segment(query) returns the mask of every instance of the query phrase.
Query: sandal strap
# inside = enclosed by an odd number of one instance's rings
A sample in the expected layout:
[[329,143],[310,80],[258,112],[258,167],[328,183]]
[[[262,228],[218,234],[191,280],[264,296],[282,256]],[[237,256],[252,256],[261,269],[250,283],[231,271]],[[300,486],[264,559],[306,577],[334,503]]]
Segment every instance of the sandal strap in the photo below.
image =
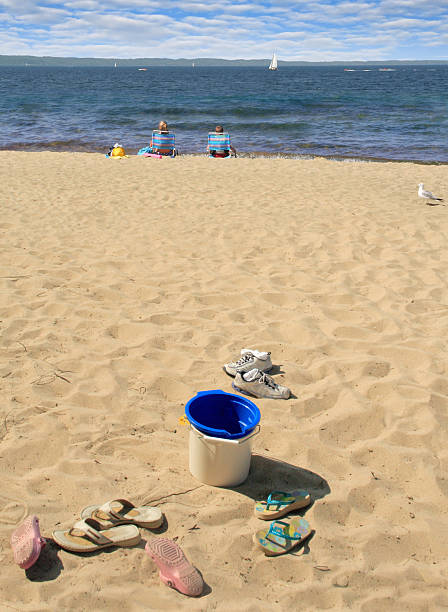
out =
[[[274,535],[279,536],[288,540],[300,540],[303,536],[297,532],[292,536],[284,532],[286,531],[285,527],[291,527],[290,523],[283,521],[278,520],[271,523],[269,530],[266,537],[267,540],[269,535]],[[281,524],[284,527],[280,527]]]
[[116,499],[107,502],[97,509],[96,513],[101,519],[101,513],[105,515],[104,519],[109,517],[120,520],[123,518],[123,515],[113,509],[113,505],[117,503],[121,504],[120,510],[122,511],[124,507],[128,507],[130,509],[135,508],[134,504],[125,499]]
[[[279,510],[282,506],[286,506],[292,503],[292,497],[287,492],[279,491],[274,491],[270,493],[267,499],[266,510]],[[273,496],[278,496],[289,497],[288,501],[276,499],[272,499]],[[272,508],[269,506],[275,506]]]
[[73,532],[78,531],[82,533],[85,537],[91,541],[96,544],[106,544],[111,542],[111,540],[105,536],[99,531],[100,525],[97,521],[87,518],[88,519],[77,521],[69,531],[69,535],[80,535]]

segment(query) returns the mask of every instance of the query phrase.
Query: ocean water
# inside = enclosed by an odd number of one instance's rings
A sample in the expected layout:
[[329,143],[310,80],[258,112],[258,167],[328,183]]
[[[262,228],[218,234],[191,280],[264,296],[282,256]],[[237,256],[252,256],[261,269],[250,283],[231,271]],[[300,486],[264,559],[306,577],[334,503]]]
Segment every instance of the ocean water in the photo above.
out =
[[231,133],[232,142],[240,154],[310,156],[315,155],[336,158],[346,158],[448,162],[448,66],[420,66],[397,66],[394,70],[384,71],[372,66],[347,71],[342,67],[281,67],[276,73],[260,67],[156,67],[143,71],[127,67],[108,68],[0,67],[0,148],[27,150],[64,150],[105,152],[117,140],[131,153],[148,144],[151,132],[163,118],[175,132],[177,145],[182,153],[204,153],[208,134],[219,122]]

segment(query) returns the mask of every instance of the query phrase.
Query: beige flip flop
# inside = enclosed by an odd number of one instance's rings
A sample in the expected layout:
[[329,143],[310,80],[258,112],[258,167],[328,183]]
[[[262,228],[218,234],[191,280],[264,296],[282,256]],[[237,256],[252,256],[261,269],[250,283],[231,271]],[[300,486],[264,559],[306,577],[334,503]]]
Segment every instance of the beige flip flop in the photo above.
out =
[[133,546],[139,543],[142,538],[138,529],[135,525],[124,525],[102,530],[102,526],[96,521],[88,518],[85,520],[81,520],[75,523],[71,529],[67,531],[57,530],[52,533],[52,537],[57,544],[66,550],[73,552],[92,552],[104,548],[112,546],[128,547]]
[[163,514],[159,508],[148,506],[143,506],[137,507],[126,499],[117,499],[107,502],[102,505],[91,505],[85,508],[81,512],[81,519],[91,518],[100,523],[101,529],[105,529],[119,525],[132,524],[146,528],[157,528],[163,523]]

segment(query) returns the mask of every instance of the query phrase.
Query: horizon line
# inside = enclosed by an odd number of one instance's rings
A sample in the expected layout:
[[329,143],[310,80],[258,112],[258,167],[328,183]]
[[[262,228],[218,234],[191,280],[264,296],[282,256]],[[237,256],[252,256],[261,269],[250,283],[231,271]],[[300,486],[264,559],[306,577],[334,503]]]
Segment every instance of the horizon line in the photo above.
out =
[[[92,60],[99,61],[121,61],[125,62],[136,61],[157,61],[180,62],[185,61],[189,62],[194,61],[209,61],[230,62],[269,62],[271,57],[261,58],[241,58],[231,59],[215,57],[179,57],[175,58],[163,57],[130,57],[126,58],[114,57],[99,57],[91,56],[87,57],[71,56],[38,55],[22,54],[12,55],[10,54],[0,54],[0,58],[24,58],[67,60],[88,61]],[[292,59],[286,60],[278,59],[279,63],[287,64],[290,63],[310,63],[314,64],[325,63],[336,63],[340,64],[359,63],[387,63],[391,62],[398,63],[448,63],[448,59],[358,59],[336,60],[298,60]]]

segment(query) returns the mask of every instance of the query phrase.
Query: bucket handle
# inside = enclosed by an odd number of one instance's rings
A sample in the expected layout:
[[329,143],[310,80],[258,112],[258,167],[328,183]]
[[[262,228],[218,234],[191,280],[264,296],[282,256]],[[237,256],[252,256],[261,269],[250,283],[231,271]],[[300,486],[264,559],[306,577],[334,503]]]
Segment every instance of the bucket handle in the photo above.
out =
[[260,425],[256,425],[256,431],[252,432],[249,436],[247,436],[242,439],[236,439],[216,438],[207,436],[201,432],[195,429],[195,434],[199,437],[209,441],[214,442],[217,440],[220,442],[231,444],[238,445],[255,436],[259,434],[260,430]]

